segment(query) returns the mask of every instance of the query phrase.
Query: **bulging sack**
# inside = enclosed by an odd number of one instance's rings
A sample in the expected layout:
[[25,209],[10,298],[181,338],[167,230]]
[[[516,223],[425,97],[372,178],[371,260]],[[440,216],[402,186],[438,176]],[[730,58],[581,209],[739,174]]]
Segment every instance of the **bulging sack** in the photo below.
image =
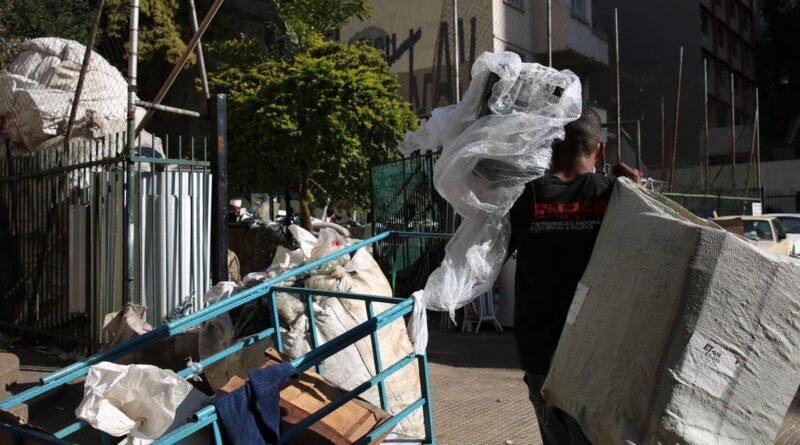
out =
[[699,218],[661,196],[618,179],[589,264],[578,286],[544,389],[551,403],[574,417],[594,444],[772,444],[800,382],[800,265],[797,260],[771,254]]

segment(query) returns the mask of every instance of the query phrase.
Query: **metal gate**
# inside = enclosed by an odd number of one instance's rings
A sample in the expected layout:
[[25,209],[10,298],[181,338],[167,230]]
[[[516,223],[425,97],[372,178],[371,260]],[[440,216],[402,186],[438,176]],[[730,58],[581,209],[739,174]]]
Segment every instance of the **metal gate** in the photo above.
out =
[[[3,306],[0,325],[72,344],[82,344],[92,349],[105,340],[103,328],[106,315],[120,310],[124,302],[127,249],[127,169],[129,165],[125,134],[73,143],[67,148],[59,144],[28,155],[0,160],[0,265],[0,302]],[[135,193],[132,200],[135,269],[134,283],[136,291],[132,302],[147,306],[147,321],[157,326],[176,309],[201,309],[202,295],[210,282],[211,167],[207,140],[164,137],[140,142],[133,160]]]
[[766,191],[764,199],[764,213],[797,213],[800,209],[800,192],[788,191]]

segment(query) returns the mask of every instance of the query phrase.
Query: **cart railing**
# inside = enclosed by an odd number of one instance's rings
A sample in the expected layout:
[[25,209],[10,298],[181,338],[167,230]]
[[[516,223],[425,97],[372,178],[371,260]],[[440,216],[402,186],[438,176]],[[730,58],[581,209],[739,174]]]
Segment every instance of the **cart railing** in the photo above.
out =
[[[1,402],[0,409],[6,410],[47,393],[75,379],[86,375],[90,367],[104,361],[112,361],[156,343],[254,300],[266,297],[271,311],[272,326],[250,336],[178,372],[181,377],[187,378],[202,371],[206,367],[248,346],[271,337],[279,352],[283,352],[276,296],[276,292],[287,292],[303,296],[306,303],[306,314],[310,322],[312,351],[290,362],[301,373],[314,366],[321,374],[323,361],[365,337],[370,336],[374,356],[375,375],[281,434],[280,443],[286,443],[316,422],[373,387],[378,387],[381,409],[388,410],[384,382],[388,377],[415,361],[419,363],[420,398],[368,433],[358,443],[368,444],[386,433],[416,410],[422,408],[425,427],[424,444],[435,444],[433,429],[427,356],[411,353],[387,367],[382,364],[377,330],[412,312],[414,299],[337,292],[306,288],[286,287],[277,285],[336,259],[390,237],[446,237],[450,235],[409,232],[385,232],[289,271],[270,280],[245,290],[180,319],[165,324],[143,335],[134,338],[43,377],[40,384]],[[368,320],[320,346],[315,326],[312,300],[313,296],[329,298],[345,298],[365,301]],[[172,444],[210,425],[216,443],[223,443],[214,405],[209,405],[197,411],[190,422],[170,432],[153,443]],[[11,430],[12,434],[42,443],[70,443],[62,440],[88,426],[87,422],[79,420],[54,433],[55,438],[0,422],[0,430]],[[379,314],[374,313],[374,303],[387,303],[395,305]],[[110,439],[105,433],[101,433],[104,444]]]

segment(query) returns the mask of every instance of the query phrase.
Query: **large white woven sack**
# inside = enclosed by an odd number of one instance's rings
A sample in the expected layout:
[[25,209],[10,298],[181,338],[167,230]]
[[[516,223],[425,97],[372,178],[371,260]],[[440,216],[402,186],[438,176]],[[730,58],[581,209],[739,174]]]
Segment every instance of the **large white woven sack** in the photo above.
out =
[[578,288],[543,390],[550,402],[575,417],[594,444],[772,444],[800,382],[800,262],[788,257],[778,257],[691,215],[684,209],[623,179],[617,182],[590,262]]

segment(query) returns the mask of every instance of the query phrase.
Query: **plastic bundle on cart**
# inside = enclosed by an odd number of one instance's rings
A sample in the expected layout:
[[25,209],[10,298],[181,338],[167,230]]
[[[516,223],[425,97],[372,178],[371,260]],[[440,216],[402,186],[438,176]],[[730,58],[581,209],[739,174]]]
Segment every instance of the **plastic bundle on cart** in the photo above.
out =
[[795,259],[774,255],[690,214],[679,206],[624,179],[618,179],[589,264],[579,284],[544,389],[551,403],[575,417],[593,444],[772,444],[800,382],[800,263]]
[[[580,116],[582,103],[580,80],[570,71],[560,71],[532,63],[522,63],[517,54],[506,53],[485,53],[478,58],[472,68],[472,80],[462,102],[457,105],[434,110],[431,118],[419,132],[407,134],[399,149],[406,155],[442,147],[442,153],[434,168],[434,183],[437,190],[463,218],[460,226],[447,246],[443,264],[429,276],[422,298],[427,309],[453,312],[479,295],[488,291],[497,277],[505,259],[510,232],[508,213],[527,182],[541,176],[549,166],[554,141],[564,137],[564,126]],[[417,352],[424,350],[424,342],[418,341]],[[415,323],[422,329],[425,323]]]

